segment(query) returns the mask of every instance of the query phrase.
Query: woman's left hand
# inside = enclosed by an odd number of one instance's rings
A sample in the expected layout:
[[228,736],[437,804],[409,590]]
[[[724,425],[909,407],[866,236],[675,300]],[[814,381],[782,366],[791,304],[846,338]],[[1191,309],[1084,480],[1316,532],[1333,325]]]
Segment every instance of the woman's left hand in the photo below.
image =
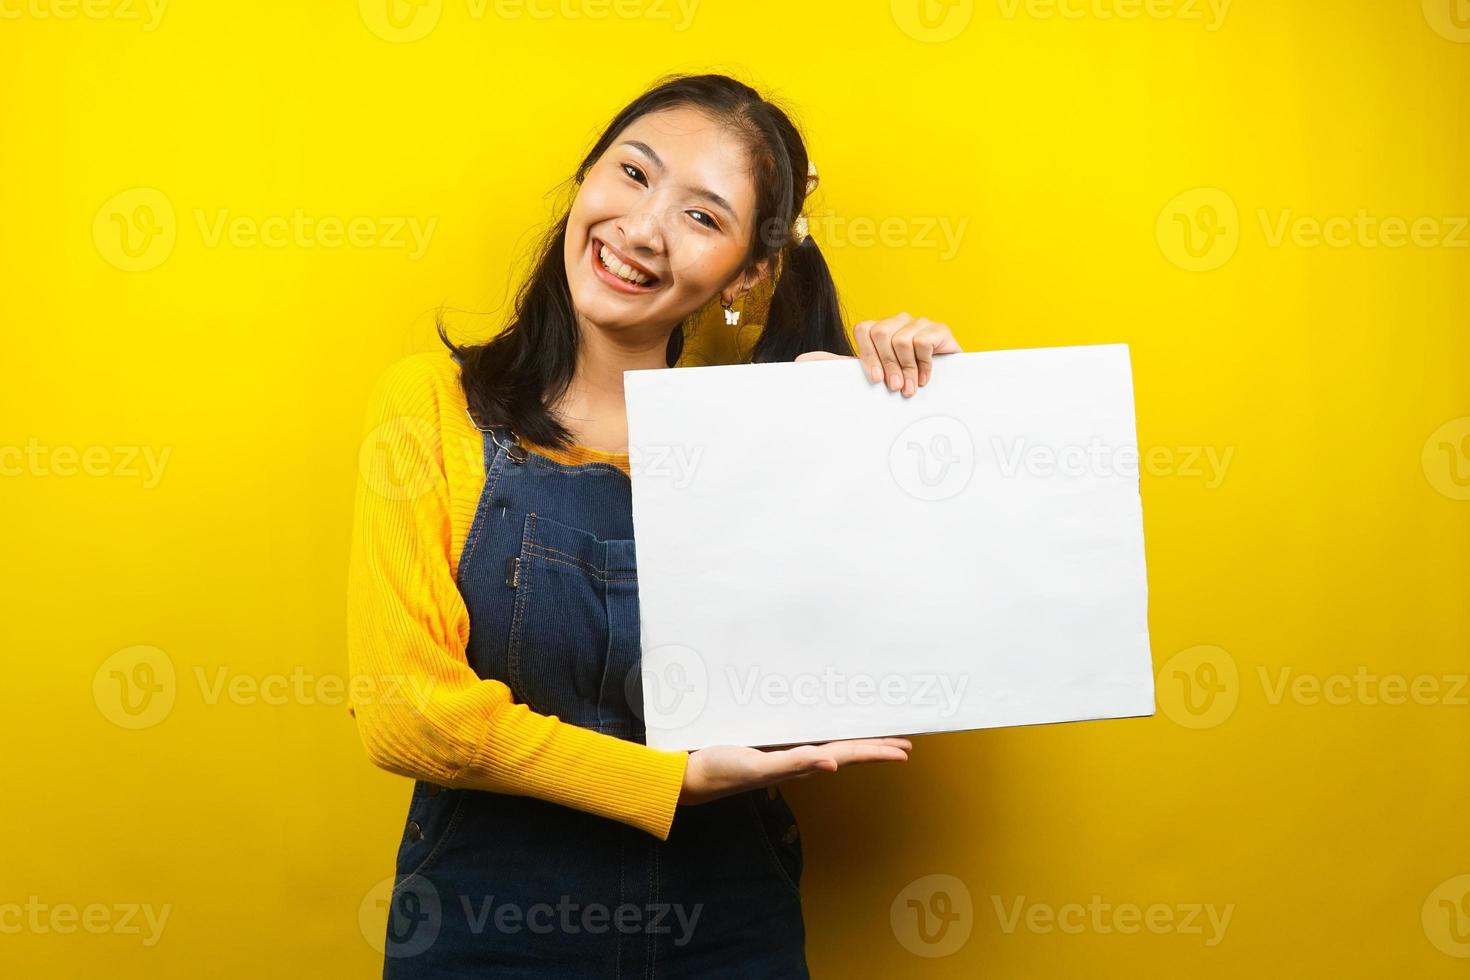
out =
[[[859,355],[870,383],[885,381],[890,391],[902,391],[903,397],[911,397],[919,387],[927,384],[932,374],[933,355],[963,352],[949,326],[943,323],[922,318],[915,318],[904,312],[882,320],[859,322],[853,327]],[[795,361],[833,359],[844,356],[822,351],[800,354]]]

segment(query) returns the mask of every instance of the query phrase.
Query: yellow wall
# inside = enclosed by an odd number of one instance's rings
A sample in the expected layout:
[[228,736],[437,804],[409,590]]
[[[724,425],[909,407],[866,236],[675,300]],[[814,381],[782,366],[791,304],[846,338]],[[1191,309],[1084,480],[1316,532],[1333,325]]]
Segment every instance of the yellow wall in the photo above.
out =
[[[430,0],[395,26],[375,3],[169,3],[0,0],[4,382],[0,385],[5,683],[0,685],[0,733],[9,747],[0,828],[0,970],[11,976],[371,976],[378,970],[376,886],[389,872],[410,784],[369,767],[344,706],[344,579],[358,428],[369,385],[390,360],[433,345],[430,310],[448,302],[462,335],[492,330],[522,250],[597,129],[646,82],[667,69],[735,69],[799,106],[823,180],[812,221],[855,320],[904,310],[953,323],[968,349],[1129,342],[1136,372],[1154,647],[1161,709],[1155,718],[922,737],[907,767],[866,767],[791,787],[806,839],[809,952],[817,976],[1462,976],[1470,963],[1470,602],[1470,10],[1464,0],[1101,0],[957,2],[884,0],[830,6],[726,0]],[[358,239],[338,244],[317,225],[275,239],[273,218],[360,222]],[[141,682],[150,668],[157,693],[142,716],[123,710],[114,672]]]

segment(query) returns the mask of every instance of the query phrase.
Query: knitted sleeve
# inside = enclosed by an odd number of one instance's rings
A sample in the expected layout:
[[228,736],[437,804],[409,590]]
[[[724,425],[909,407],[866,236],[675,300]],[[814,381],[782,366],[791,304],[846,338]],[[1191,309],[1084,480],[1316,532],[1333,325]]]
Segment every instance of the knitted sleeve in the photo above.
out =
[[688,758],[687,753],[662,751],[570,724],[516,703],[507,684],[479,677],[466,660],[470,617],[453,572],[450,491],[444,458],[441,413],[447,399],[440,376],[423,355],[413,355],[393,364],[374,387],[364,423],[349,564],[348,640],[352,713],[370,761],[390,772],[447,786],[537,797],[636,826],[663,840],[668,838]]

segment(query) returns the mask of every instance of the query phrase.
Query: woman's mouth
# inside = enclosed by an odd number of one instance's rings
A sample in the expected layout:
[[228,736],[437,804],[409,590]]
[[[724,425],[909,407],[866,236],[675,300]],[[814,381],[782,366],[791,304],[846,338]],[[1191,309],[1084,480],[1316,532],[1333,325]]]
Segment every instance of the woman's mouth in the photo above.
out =
[[618,291],[633,294],[648,293],[658,288],[660,280],[643,269],[625,261],[603,242],[594,238],[590,240],[591,264],[595,275],[602,281]]

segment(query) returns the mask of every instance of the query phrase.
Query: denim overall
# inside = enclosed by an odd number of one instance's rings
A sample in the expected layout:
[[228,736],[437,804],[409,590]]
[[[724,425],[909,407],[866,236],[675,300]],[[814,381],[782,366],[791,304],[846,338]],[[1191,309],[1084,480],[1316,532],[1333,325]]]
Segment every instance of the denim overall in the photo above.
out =
[[[416,780],[397,857],[385,948],[384,978],[516,977],[533,978],[805,978],[804,929],[798,888],[803,858],[794,816],[779,792],[760,788],[694,806],[678,805],[667,842],[624,823],[532,797],[441,787]],[[502,681],[533,711],[642,744],[640,626],[629,477],[610,462],[562,463],[523,445],[505,428],[481,426],[487,479],[459,563],[458,583],[470,613],[469,662],[480,677]]]

